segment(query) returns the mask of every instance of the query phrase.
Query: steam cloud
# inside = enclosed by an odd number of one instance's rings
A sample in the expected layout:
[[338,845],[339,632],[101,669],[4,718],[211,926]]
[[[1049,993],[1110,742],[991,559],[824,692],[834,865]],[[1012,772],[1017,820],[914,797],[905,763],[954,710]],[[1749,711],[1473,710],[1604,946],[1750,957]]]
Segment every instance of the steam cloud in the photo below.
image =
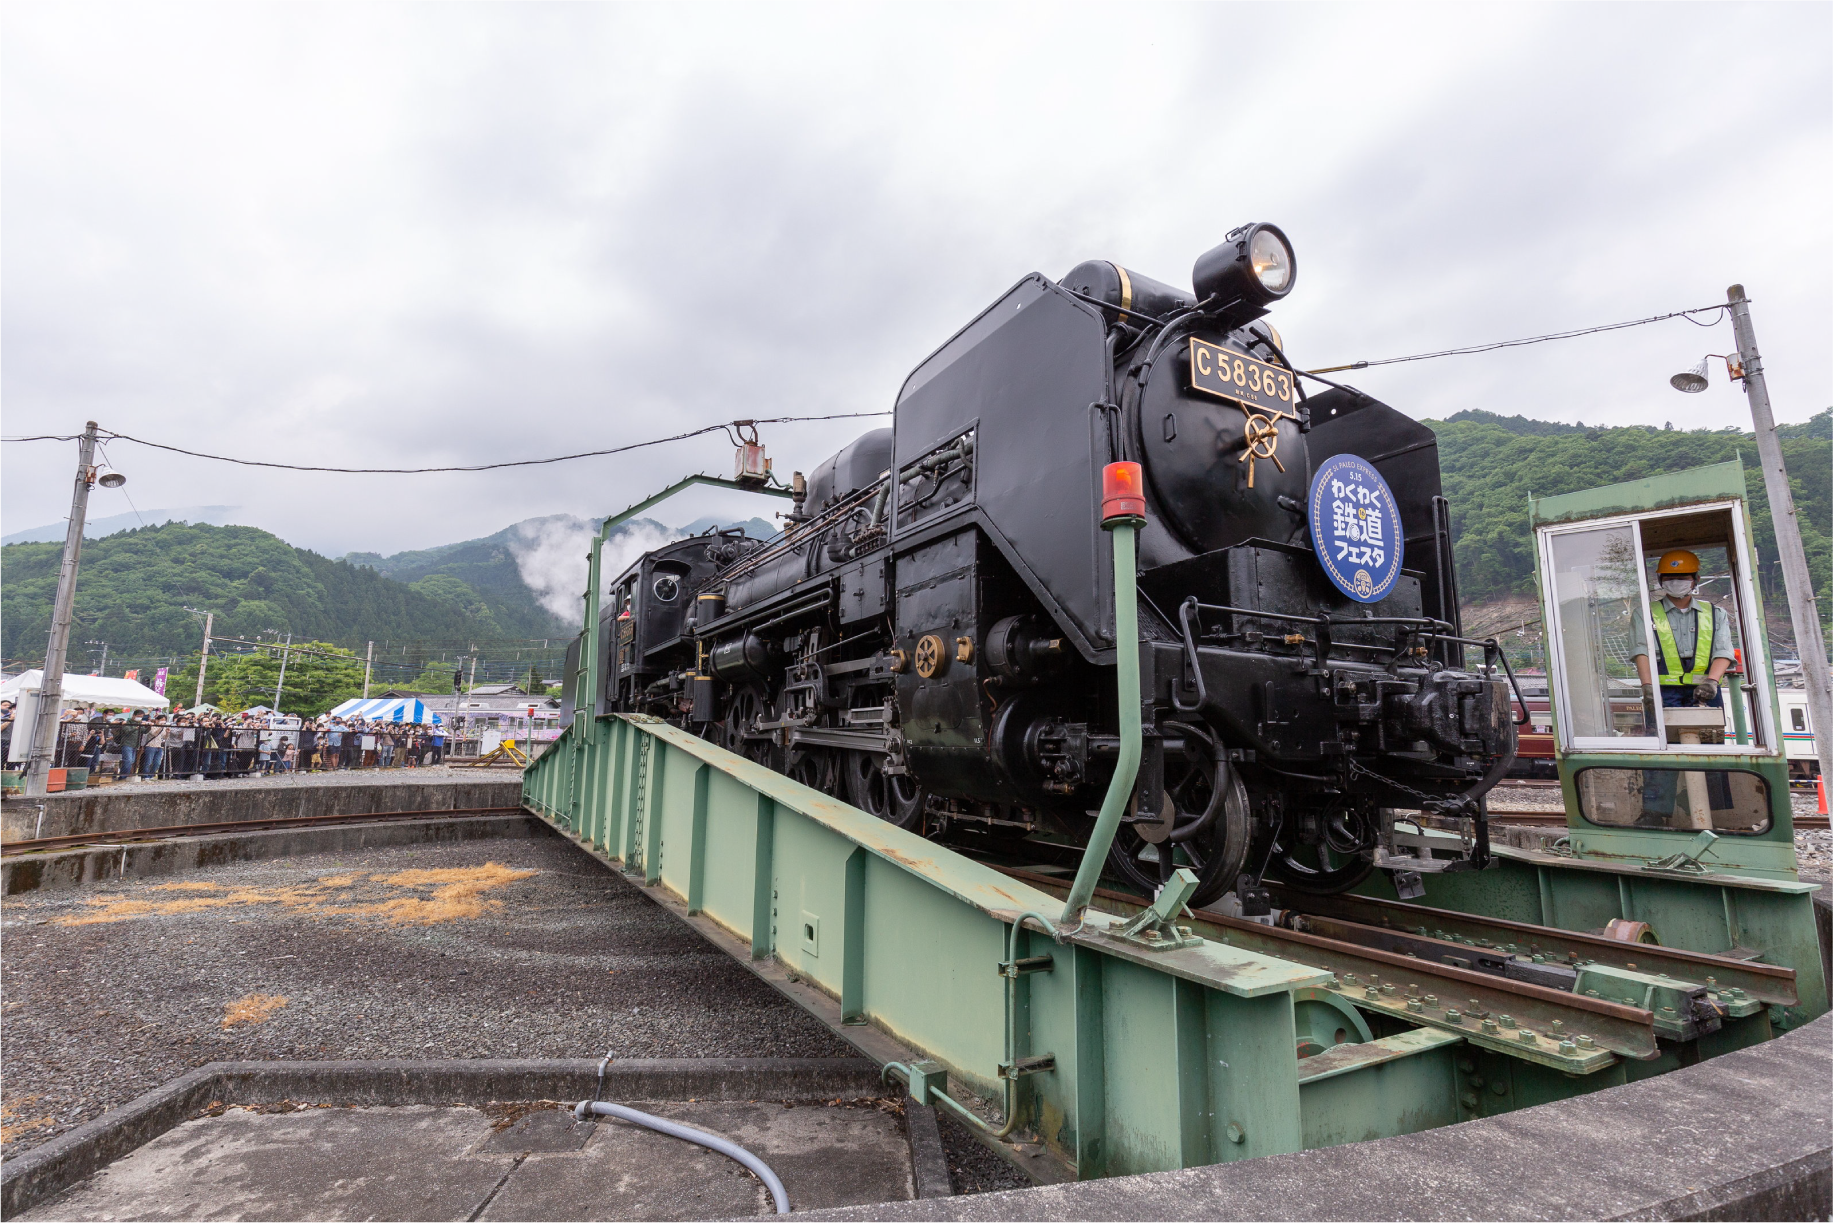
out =
[[[518,523],[510,548],[522,579],[536,595],[541,605],[570,626],[580,623],[582,607],[581,597],[587,582],[587,556],[596,524],[569,514]],[[644,552],[683,536],[684,532],[641,519],[618,530],[604,545],[602,574],[608,580],[618,574]]]

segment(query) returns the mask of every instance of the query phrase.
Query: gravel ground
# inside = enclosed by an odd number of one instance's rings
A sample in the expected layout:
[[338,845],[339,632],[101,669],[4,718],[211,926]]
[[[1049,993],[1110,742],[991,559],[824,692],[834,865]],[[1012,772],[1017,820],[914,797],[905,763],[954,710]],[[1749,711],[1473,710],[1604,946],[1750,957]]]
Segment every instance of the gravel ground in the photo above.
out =
[[1833,883],[1833,830],[1818,829],[1814,830],[1797,830],[1795,834],[1798,873],[1803,880],[1825,884]]
[[182,878],[10,898],[0,910],[6,948],[0,964],[5,1073],[0,1088],[6,1155],[22,1152],[204,1062],[229,1059],[595,1057],[610,1049],[629,1057],[835,1057],[854,1053],[828,1030],[630,886],[560,840],[515,840],[330,854],[200,871]]
[[974,1138],[962,1123],[953,1119],[946,1111],[938,1109],[937,1116],[940,1136],[950,1170],[953,1189],[957,1195],[984,1193],[1030,1187],[1029,1179]]
[[1530,786],[1512,785],[1505,782],[1493,788],[1489,795],[1490,807],[1512,810],[1540,810],[1555,811],[1563,809],[1561,790],[1556,786]]

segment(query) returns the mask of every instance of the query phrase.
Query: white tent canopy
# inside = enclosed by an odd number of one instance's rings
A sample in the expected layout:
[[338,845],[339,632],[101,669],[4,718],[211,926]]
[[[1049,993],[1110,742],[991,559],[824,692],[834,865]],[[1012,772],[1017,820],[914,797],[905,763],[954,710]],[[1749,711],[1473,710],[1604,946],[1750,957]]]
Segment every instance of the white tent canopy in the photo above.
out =
[[429,724],[442,723],[444,718],[429,710],[422,701],[409,697],[391,698],[351,698],[329,711],[329,716],[348,719]]
[[[122,708],[169,709],[169,699],[132,679],[66,673],[63,677],[61,703],[65,706],[76,704]],[[37,694],[43,685],[43,669],[31,669],[0,685],[0,698],[18,701],[26,693]]]

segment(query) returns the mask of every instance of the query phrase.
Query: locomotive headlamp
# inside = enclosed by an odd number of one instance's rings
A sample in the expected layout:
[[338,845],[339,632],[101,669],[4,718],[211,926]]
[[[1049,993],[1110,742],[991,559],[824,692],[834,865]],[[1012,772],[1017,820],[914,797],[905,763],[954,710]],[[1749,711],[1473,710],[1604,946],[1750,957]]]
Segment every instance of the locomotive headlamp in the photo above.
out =
[[1292,252],[1278,231],[1268,228],[1260,228],[1254,232],[1248,246],[1248,258],[1255,276],[1267,291],[1274,294],[1283,294],[1291,284],[1293,267]]
[[1200,256],[1193,269],[1193,282],[1198,300],[1216,299],[1219,307],[1245,303],[1257,309],[1287,296],[1295,280],[1296,262],[1290,243],[1278,226],[1259,222],[1232,231],[1222,244]]

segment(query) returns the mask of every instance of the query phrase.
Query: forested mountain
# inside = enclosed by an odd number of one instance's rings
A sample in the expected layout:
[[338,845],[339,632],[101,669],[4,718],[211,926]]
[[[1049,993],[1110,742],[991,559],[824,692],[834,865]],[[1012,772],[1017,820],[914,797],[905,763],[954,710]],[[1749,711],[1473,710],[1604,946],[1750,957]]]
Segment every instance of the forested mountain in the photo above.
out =
[[[330,560],[253,527],[173,523],[118,533],[85,544],[77,588],[72,659],[83,659],[82,643],[107,640],[113,658],[185,655],[198,650],[202,623],[184,608],[214,611],[217,635],[252,639],[268,629],[361,649],[367,640],[451,642],[509,636],[477,591],[447,576],[415,587],[343,560]],[[62,549],[61,543],[23,543],[0,547],[0,646],[8,660],[40,658],[45,647]]]
[[[1533,547],[1527,519],[1527,496],[1547,496],[1742,458],[1751,504],[1765,600],[1770,612],[1783,611],[1781,577],[1769,507],[1753,435],[1732,426],[1719,431],[1644,427],[1585,427],[1464,410],[1443,421],[1426,421],[1438,435],[1445,494],[1450,501],[1460,594],[1468,605],[1533,591]],[[1833,587],[1833,408],[1804,423],[1778,427],[1809,561],[1823,611],[1830,610],[1825,596]]]

